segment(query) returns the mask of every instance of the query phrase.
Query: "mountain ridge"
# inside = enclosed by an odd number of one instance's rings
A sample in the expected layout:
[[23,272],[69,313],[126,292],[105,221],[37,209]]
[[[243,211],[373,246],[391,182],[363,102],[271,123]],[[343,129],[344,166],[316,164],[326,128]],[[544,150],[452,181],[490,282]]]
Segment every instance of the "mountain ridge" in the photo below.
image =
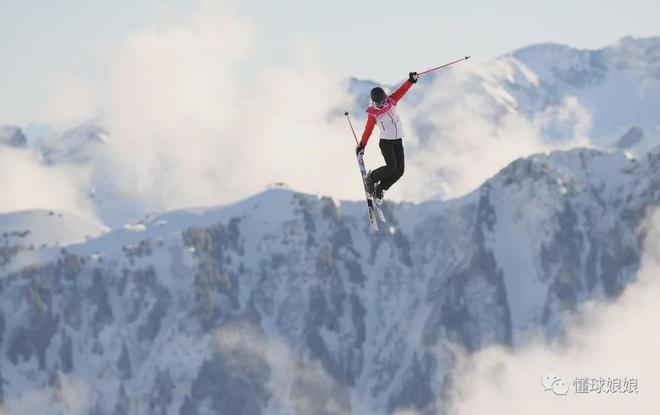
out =
[[646,210],[660,201],[660,165],[657,151],[637,161],[620,152],[581,149],[517,159],[469,195],[445,202],[384,204],[391,227],[375,235],[369,231],[364,202],[347,202],[275,188],[226,207],[179,210],[150,218],[137,226],[118,229],[84,243],[46,251],[45,261],[7,274],[0,265],[2,299],[0,307],[5,322],[0,350],[5,360],[1,368],[8,409],[28,385],[40,385],[49,393],[58,393],[58,386],[48,386],[52,376],[81,380],[92,386],[90,408],[102,415],[121,407],[124,413],[164,413],[197,414],[207,411],[248,411],[252,413],[309,413],[335,403],[330,413],[393,413],[398,408],[413,407],[424,413],[435,413],[451,386],[452,343],[474,352],[495,343],[516,349],[539,330],[549,338],[561,337],[563,317],[591,298],[614,299],[634,277],[640,260],[637,230]]

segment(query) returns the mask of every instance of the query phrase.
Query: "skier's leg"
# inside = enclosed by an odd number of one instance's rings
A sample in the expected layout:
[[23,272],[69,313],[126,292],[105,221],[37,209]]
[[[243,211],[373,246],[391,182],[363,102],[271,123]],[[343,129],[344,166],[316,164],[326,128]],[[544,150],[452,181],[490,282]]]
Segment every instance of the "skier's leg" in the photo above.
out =
[[375,184],[382,181],[396,173],[397,169],[397,161],[393,142],[396,140],[385,140],[381,139],[379,143],[381,151],[387,165],[377,168],[376,170],[372,171],[370,177]]
[[388,177],[382,180],[379,187],[384,190],[388,189],[397,181],[401,178],[404,173],[405,168],[404,151],[401,138],[397,140],[393,140],[393,152],[395,157],[396,163],[395,162],[396,167],[395,171]]

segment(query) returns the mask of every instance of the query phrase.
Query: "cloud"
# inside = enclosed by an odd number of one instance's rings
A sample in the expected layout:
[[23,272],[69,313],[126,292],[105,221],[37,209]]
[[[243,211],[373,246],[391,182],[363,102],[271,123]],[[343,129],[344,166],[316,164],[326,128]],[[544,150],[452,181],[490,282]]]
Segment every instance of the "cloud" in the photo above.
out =
[[38,154],[30,150],[20,149],[14,149],[2,146],[0,150],[0,181],[2,189],[0,193],[0,212],[7,212],[31,209],[51,209],[67,211],[85,216],[88,211],[87,204],[83,199],[86,173],[82,169],[73,166],[49,167],[41,164]]
[[[235,4],[205,1],[192,14],[158,23],[126,36],[104,72],[109,77],[93,87],[90,81],[63,79],[54,100],[58,120],[73,122],[98,113],[97,120],[111,133],[107,152],[100,162],[118,193],[139,197],[150,210],[166,210],[197,205],[216,205],[235,201],[255,193],[276,182],[284,182],[299,191],[345,199],[362,199],[363,193],[353,151],[354,142],[341,110],[353,101],[341,77],[333,72],[332,64],[323,59],[323,53],[302,38],[292,47],[286,66],[264,66],[260,55],[266,52],[254,41],[252,20],[238,12]],[[427,90],[419,103],[407,98],[400,108],[406,127],[406,173],[387,198],[419,201],[438,196],[446,198],[461,195],[474,189],[514,159],[536,153],[586,144],[591,125],[590,114],[572,97],[529,117],[518,111],[516,99],[500,86],[503,81],[521,77],[518,81],[538,86],[538,76],[518,63],[496,61],[488,70],[458,66],[436,78],[423,79],[417,87]],[[384,163],[374,137],[366,155],[367,165],[373,169]],[[432,136],[420,138],[424,131],[415,131],[413,124],[433,130]],[[358,134],[362,131],[361,117],[355,123]]]
[[[342,117],[328,117],[329,109],[339,107],[347,100],[339,79],[332,77],[310,47],[301,43],[292,52],[292,65],[286,69],[260,67],[255,71],[248,61],[257,53],[251,37],[251,23],[229,7],[218,7],[205,2],[200,10],[183,23],[148,28],[127,37],[110,72],[109,90],[99,105],[102,110],[101,122],[110,132],[109,153],[106,160],[122,192],[137,195],[152,201],[162,210],[195,205],[221,204],[248,196],[275,182],[285,182],[298,190],[347,197],[360,197],[359,177],[352,152],[352,139]],[[352,178],[354,186],[345,185]]]
[[351,412],[351,404],[347,385],[342,385],[329,375],[318,360],[310,360],[296,354],[284,339],[273,336],[266,337],[263,332],[248,324],[233,324],[217,330],[215,337],[215,349],[226,361],[232,376],[242,373],[249,373],[254,366],[259,366],[255,362],[265,362],[268,366],[270,375],[266,387],[270,393],[271,397],[268,403],[269,413],[279,414],[287,413],[341,415]]
[[457,67],[432,80],[422,80],[424,88],[428,91],[413,108],[402,104],[401,112],[406,120],[414,120],[423,127],[413,132],[406,141],[407,171],[404,182],[394,194],[405,199],[420,201],[432,196],[447,198],[457,197],[475,189],[515,159],[549,151],[589,145],[588,135],[591,129],[591,116],[575,97],[566,97],[559,103],[531,115],[523,114],[516,99],[500,86],[511,79],[515,70],[519,70],[529,78],[518,82],[534,83],[535,75],[529,69],[505,62],[496,62],[487,72],[481,68]]
[[[454,371],[455,388],[450,392],[449,413],[455,415],[480,413],[535,414],[619,414],[623,413],[654,414],[660,404],[660,398],[655,391],[660,387],[660,359],[657,354],[660,347],[660,303],[656,300],[660,286],[660,212],[656,211],[640,229],[645,238],[639,281],[630,285],[614,303],[590,302],[568,323],[567,336],[550,344],[538,341],[514,351],[496,347],[488,348],[471,356],[462,356]],[[637,379],[639,392],[614,394],[600,393],[576,394],[574,379],[601,378]],[[549,373],[558,376],[570,387],[567,396],[557,396],[552,391],[543,391],[542,378]]]
[[110,131],[111,136],[107,161],[114,172],[121,191],[159,202],[163,208],[194,204],[206,204],[217,202],[215,195],[227,193],[227,181],[237,171],[234,160],[239,160],[242,137],[238,129],[232,129],[239,118],[238,103],[240,94],[237,67],[247,51],[249,39],[249,28],[246,22],[234,19],[207,3],[206,7],[182,25],[149,28],[128,37],[122,46],[110,73],[109,89],[100,107],[104,109],[101,121]]

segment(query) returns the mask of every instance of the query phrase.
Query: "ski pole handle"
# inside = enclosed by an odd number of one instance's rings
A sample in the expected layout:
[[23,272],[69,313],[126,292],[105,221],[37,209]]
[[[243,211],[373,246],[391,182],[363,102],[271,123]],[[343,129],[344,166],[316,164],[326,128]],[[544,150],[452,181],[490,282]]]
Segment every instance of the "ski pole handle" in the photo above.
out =
[[423,71],[418,73],[419,76],[438,70],[455,64],[465,60],[469,60],[470,56],[465,56],[465,57],[446,64],[433,68]]
[[348,122],[354,137],[356,144],[360,144],[358,142],[357,136],[354,129],[351,121],[349,115],[348,111],[345,111],[344,115],[346,116]]

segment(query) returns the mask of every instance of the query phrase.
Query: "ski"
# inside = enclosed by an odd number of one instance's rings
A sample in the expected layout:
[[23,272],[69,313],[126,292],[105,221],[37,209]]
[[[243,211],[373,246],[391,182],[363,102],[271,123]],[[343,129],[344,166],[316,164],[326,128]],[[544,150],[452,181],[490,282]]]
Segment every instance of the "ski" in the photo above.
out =
[[380,221],[384,223],[385,225],[387,222],[387,221],[382,211],[382,210],[378,204],[379,203],[375,203],[374,205],[379,217]]
[[[361,152],[356,154],[361,174],[363,185],[365,189],[366,200],[368,209],[368,215],[370,226],[373,231],[378,231],[379,229],[376,214],[376,208],[384,223],[384,216],[378,207],[377,208],[374,200],[367,187],[366,181],[367,173],[363,157],[363,152]],[[344,114],[348,122],[356,143],[358,145],[358,140],[347,110]]]
[[[357,157],[358,162],[365,191],[366,198],[368,210],[368,215],[371,229],[375,231],[379,230],[376,214],[376,208],[373,198],[369,193],[366,184],[366,180],[367,174],[362,152]],[[378,210],[382,216],[380,209]]]

